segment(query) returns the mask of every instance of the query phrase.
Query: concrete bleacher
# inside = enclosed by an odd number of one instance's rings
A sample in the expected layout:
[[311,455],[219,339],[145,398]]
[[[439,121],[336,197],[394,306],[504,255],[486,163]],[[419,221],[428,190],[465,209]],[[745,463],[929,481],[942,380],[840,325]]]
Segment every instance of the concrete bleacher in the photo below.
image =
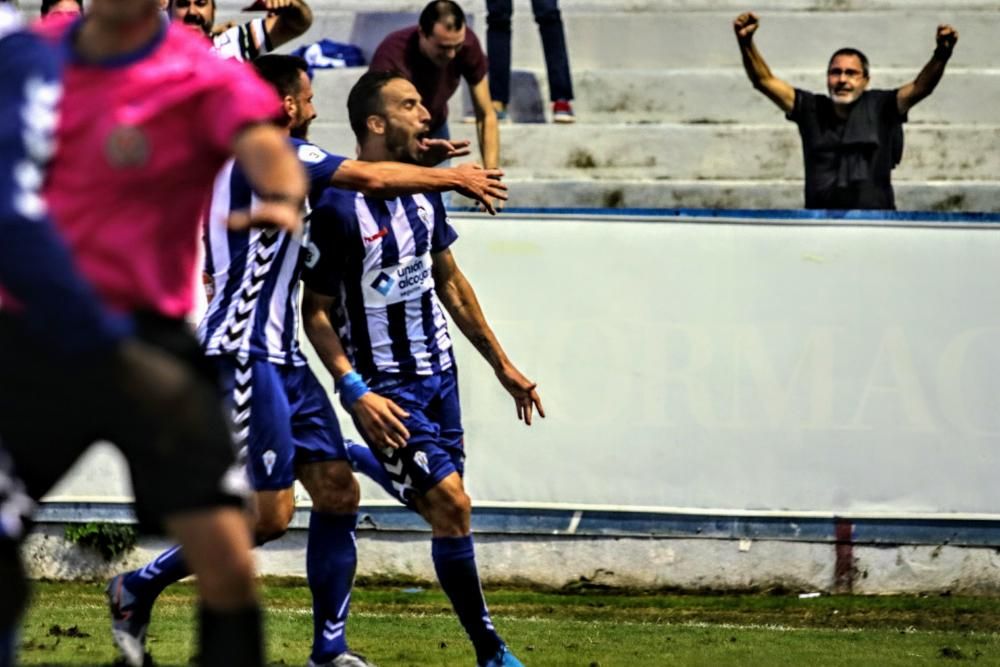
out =
[[[548,108],[544,61],[528,0],[515,0],[512,117],[519,122],[502,127],[502,164],[507,171],[512,206],[700,207],[779,208],[802,206],[801,149],[795,127],[746,81],[730,23],[738,12],[753,8],[762,18],[757,44],[777,75],[800,87],[823,91],[827,58],[838,46],[851,45],[866,51],[872,62],[872,87],[892,87],[912,79],[933,52],[935,25],[953,23],[962,35],[945,77],[935,94],[910,112],[903,163],[894,174],[900,209],[957,211],[1000,210],[1000,115],[1000,68],[996,67],[995,44],[1000,21],[995,2],[966,0],[763,0],[752,5],[736,0],[566,0],[561,2],[573,70],[578,123],[570,127],[545,123]],[[324,37],[358,44],[368,56],[387,31],[412,23],[425,2],[408,0],[310,0],[316,16],[313,29],[289,48]],[[345,97],[359,70],[319,71],[315,83],[320,118],[313,126],[313,139],[330,150],[353,154],[354,141],[346,120]],[[452,134],[474,140],[474,126],[460,123],[464,101],[457,96],[452,105]],[[474,29],[485,41],[485,1],[464,2]],[[244,1],[219,0],[219,19],[237,18]]]

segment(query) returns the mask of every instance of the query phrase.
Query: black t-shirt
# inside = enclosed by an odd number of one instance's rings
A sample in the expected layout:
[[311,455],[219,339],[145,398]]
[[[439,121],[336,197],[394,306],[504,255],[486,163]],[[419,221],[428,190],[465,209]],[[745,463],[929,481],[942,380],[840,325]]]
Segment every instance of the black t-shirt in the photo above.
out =
[[796,89],[794,108],[786,117],[798,125],[802,142],[805,167],[805,206],[810,209],[896,209],[890,173],[901,158],[903,145],[902,123],[906,121],[906,116],[898,111],[896,90],[867,90],[853,105],[846,119],[841,119],[835,112],[832,100],[827,96]]

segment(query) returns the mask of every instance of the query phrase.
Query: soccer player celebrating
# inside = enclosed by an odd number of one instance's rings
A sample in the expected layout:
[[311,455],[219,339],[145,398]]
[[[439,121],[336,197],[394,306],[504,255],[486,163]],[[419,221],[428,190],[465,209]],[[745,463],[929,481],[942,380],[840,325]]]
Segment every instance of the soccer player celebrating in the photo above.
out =
[[[91,443],[101,438],[113,441],[128,458],[142,527],[166,527],[185,547],[190,567],[198,576],[200,598],[200,653],[203,665],[263,665],[263,647],[252,557],[238,476],[228,474],[234,459],[230,436],[200,351],[183,318],[191,308],[199,221],[211,179],[230,155],[236,153],[250,180],[266,199],[245,221],[296,229],[307,185],[301,168],[280,132],[268,123],[280,111],[277,97],[242,64],[217,59],[191,31],[166,23],[155,0],[91,0],[88,16],[74,23],[40,28],[67,56],[57,152],[49,170],[44,197],[82,275],[92,284],[105,307],[131,319],[136,335],[151,352],[142,361],[142,375],[82,354],[76,361],[89,369],[83,374],[54,358],[44,341],[6,317],[0,323],[0,433],[32,498],[40,498]],[[29,135],[28,151],[43,151],[47,145],[44,130],[58,125],[42,105],[23,114],[38,124]],[[22,187],[42,182],[30,169],[18,169]],[[52,103],[58,92],[34,86],[37,101]],[[130,664],[143,664],[141,656],[129,656]]]
[[[211,300],[198,332],[203,348],[222,375],[239,445],[245,445],[248,475],[256,494],[256,537],[259,545],[285,533],[294,513],[293,481],[298,478],[312,497],[306,569],[316,612],[311,665],[365,666],[364,658],[348,650],[345,629],[357,558],[354,537],[360,493],[333,409],[324,390],[308,367],[298,342],[299,310],[299,275],[305,257],[304,238],[273,230],[231,231],[226,223],[234,210],[252,208],[257,199],[240,168],[230,161],[216,180],[206,231],[206,283],[210,286]],[[330,184],[389,197],[394,193],[457,188],[480,201],[506,197],[499,171],[470,166],[436,169],[409,164],[364,162],[333,156],[306,140],[308,126],[315,117],[307,65],[300,57],[267,54],[253,61],[258,73],[275,88],[283,102],[290,140],[310,177],[313,202]],[[189,574],[182,550],[170,549],[144,568],[115,577],[108,588],[116,637],[125,654],[141,655],[154,600],[165,587]],[[456,152],[448,142],[422,142],[418,150],[421,162],[454,156]],[[396,418],[388,401],[378,406],[386,419]]]
[[[462,483],[465,456],[452,343],[440,305],[492,366],[501,383],[514,399],[518,416],[530,426],[534,410],[545,416],[535,385],[511,363],[485,320],[471,285],[459,269],[449,248],[458,236],[448,222],[440,196],[433,193],[382,199],[330,188],[312,212],[312,245],[303,310],[305,330],[327,368],[335,377],[342,403],[349,408],[390,478],[398,498],[422,515],[432,527],[432,554],[438,578],[474,646],[479,666],[521,665],[495,631],[480,587],[471,532],[471,503]],[[396,73],[368,72],[354,86],[347,101],[351,124],[359,143],[361,161],[418,161],[421,137],[427,129],[430,117],[413,85]],[[402,429],[378,410],[379,401],[392,401]],[[343,325],[338,335],[330,317]]]
[[212,40],[214,50],[222,57],[248,61],[270,52],[306,32],[312,24],[313,18],[312,12],[304,0],[261,0],[255,3],[268,12],[267,16],[233,26],[219,32],[214,30],[216,7],[216,0],[169,0],[168,10],[170,17],[198,30]]

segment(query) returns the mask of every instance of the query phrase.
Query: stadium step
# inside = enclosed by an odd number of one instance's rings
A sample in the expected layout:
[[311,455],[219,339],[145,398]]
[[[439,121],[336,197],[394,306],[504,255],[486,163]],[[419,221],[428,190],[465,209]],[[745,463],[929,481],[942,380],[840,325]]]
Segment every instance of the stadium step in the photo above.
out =
[[[942,22],[954,23],[962,35],[952,64],[961,67],[992,67],[996,64],[994,37],[1000,29],[1000,13],[992,11],[921,9],[905,10],[882,9],[858,11],[760,11],[762,25],[756,38],[763,54],[773,68],[812,68],[822,72],[832,51],[847,44],[863,50],[870,57],[873,68],[909,68],[916,72],[932,56],[935,27]],[[717,68],[738,66],[741,58],[730,26],[738,10],[679,10],[675,12],[571,11],[564,7],[562,11],[572,68],[577,71],[596,68],[605,69]],[[357,44],[368,58],[383,36],[392,30],[416,23],[416,14],[398,11],[352,11],[332,10],[317,12],[314,25],[301,41],[311,42],[323,37]],[[520,68],[544,68],[544,60],[536,27],[530,11],[516,13],[513,22],[513,63]],[[480,38],[485,41],[485,12],[473,13],[469,21]]]
[[[800,178],[802,173],[801,145],[795,125],[786,122],[779,125],[677,124],[604,124],[597,131],[591,124],[559,127],[543,124],[512,124],[501,131],[501,164],[506,168],[529,168],[539,179],[559,170],[573,169],[583,174],[597,170],[627,170],[627,177],[638,175],[654,179],[753,179]],[[903,161],[894,176],[901,180],[990,180],[1000,174],[1000,151],[986,149],[1000,144],[1000,125],[963,125],[915,124],[907,129]],[[312,138],[326,149],[353,156],[355,140],[347,123],[314,123]],[[452,123],[452,136],[474,141],[474,125]]]
[[[750,86],[742,66],[711,69],[585,69],[574,74],[575,106],[578,123],[692,123],[697,124],[740,123],[779,123],[782,117],[781,110]],[[1000,102],[1000,69],[950,68],[934,95],[919,104],[910,114],[910,123],[995,123]],[[512,72],[511,115],[516,122],[545,122],[549,113],[548,86],[544,70],[517,69]],[[338,70],[316,70],[314,79],[315,101],[322,117],[333,120],[345,113],[347,94],[364,69],[351,68]],[[822,92],[825,87],[823,69],[788,69],[777,73],[797,88]],[[873,72],[872,87],[895,88],[914,79],[917,71],[905,69],[880,69]],[[451,118],[460,118],[468,104],[463,96],[455,95],[450,108]]]

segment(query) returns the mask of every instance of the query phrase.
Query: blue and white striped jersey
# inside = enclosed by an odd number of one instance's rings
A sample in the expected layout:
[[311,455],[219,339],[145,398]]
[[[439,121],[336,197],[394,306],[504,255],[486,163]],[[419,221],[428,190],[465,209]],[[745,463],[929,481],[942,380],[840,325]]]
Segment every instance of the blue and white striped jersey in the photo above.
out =
[[[198,336],[207,355],[234,355],[242,360],[259,359],[278,364],[302,366],[306,363],[298,342],[300,280],[303,261],[303,243],[308,243],[308,223],[302,239],[274,229],[228,230],[227,219],[233,211],[251,209],[257,201],[245,176],[231,160],[217,176],[205,229],[205,271],[209,302],[207,310],[198,328]],[[309,142],[292,138],[292,142],[312,184],[310,200],[315,202],[345,158],[334,156]]]
[[265,20],[261,18],[255,18],[248,22],[234,26],[217,35],[212,38],[213,50],[221,57],[225,59],[234,59],[242,61],[250,61],[273,50],[266,27]]
[[367,379],[381,373],[431,375],[452,367],[454,363],[451,339],[441,306],[435,295],[432,271],[432,254],[446,250],[458,237],[450,224],[439,194],[404,196],[391,200],[376,199],[330,187],[312,212],[312,235],[305,279],[307,286],[318,293],[338,297],[337,312],[332,315],[343,345],[356,370]]

